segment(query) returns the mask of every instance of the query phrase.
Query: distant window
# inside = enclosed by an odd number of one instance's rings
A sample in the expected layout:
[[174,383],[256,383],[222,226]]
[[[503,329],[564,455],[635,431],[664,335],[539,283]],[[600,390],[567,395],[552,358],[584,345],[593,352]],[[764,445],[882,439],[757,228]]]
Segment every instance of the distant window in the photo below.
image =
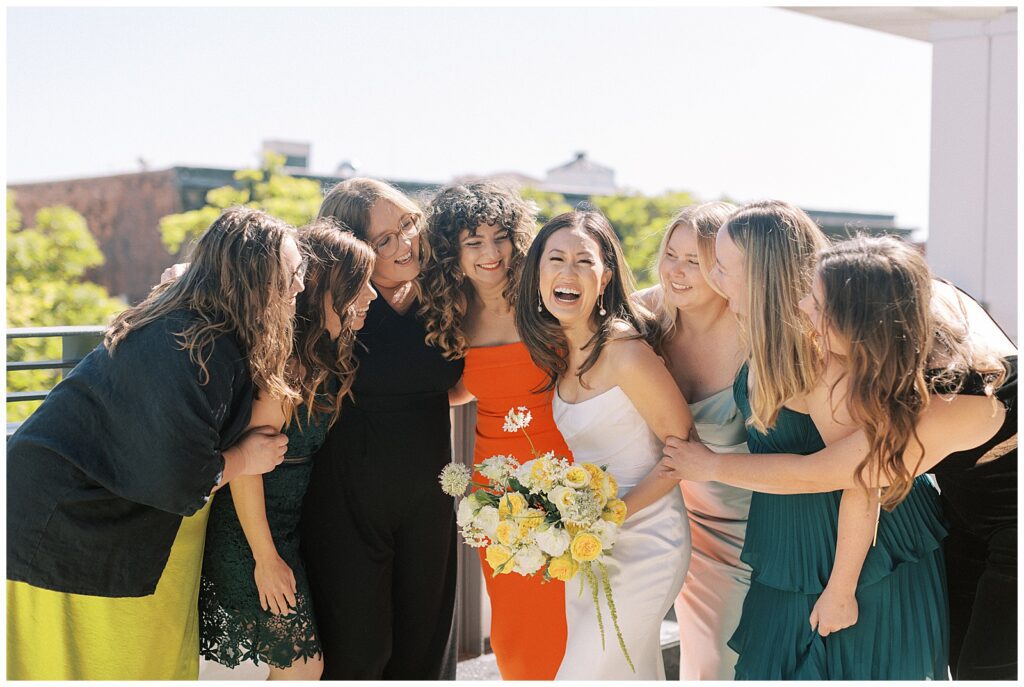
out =
[[305,156],[287,156],[285,162],[285,167],[306,168],[308,164],[308,158]]

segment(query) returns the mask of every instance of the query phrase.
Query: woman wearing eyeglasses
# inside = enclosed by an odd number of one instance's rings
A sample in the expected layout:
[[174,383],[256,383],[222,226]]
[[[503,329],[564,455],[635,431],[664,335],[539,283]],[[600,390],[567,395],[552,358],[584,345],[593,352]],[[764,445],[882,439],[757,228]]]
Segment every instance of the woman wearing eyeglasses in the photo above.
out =
[[327,193],[318,216],[333,219],[370,244],[377,255],[371,281],[381,297],[371,303],[354,349],[358,365],[350,397],[344,400],[340,416],[315,458],[301,520],[301,545],[313,599],[324,662],[323,679],[439,679],[444,661],[454,610],[457,550],[452,500],[439,489],[436,476],[451,459],[449,393],[462,375],[463,361],[447,361],[440,350],[425,343],[424,325],[417,313],[420,297],[418,278],[426,249],[419,236],[422,213],[414,202],[389,185],[372,179],[358,178],[343,181]]

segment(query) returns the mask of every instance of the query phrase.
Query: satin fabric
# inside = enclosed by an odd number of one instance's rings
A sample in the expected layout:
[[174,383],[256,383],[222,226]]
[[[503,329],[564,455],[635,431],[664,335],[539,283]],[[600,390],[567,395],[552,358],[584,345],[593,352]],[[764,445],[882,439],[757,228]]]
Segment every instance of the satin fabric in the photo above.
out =
[[[632,672],[618,645],[606,604],[601,594],[605,640],[603,649],[593,598],[588,587],[579,593],[581,581],[575,579],[566,584],[566,614],[568,630],[567,649],[556,680],[664,680],[665,674],[660,645],[660,626],[682,587],[690,558],[690,532],[682,493],[675,488],[649,507],[629,515],[619,534],[611,556],[606,563],[623,636],[635,668]],[[575,404],[564,403],[555,393],[552,406],[556,423],[577,461],[606,466],[619,485],[619,498],[629,492],[660,461],[663,447],[621,388],[615,387],[597,396]]]

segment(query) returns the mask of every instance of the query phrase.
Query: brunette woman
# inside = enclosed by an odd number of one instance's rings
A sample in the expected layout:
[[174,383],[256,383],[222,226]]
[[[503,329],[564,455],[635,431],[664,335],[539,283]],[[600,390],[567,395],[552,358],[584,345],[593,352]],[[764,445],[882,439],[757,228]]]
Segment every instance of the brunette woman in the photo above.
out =
[[[530,443],[521,433],[509,434],[502,430],[505,415],[511,407],[527,406],[533,418],[529,431],[534,446],[572,459],[551,414],[551,390],[538,391],[546,386],[547,376],[534,364],[515,327],[515,306],[522,265],[535,228],[533,212],[515,192],[486,182],[445,188],[430,202],[426,235],[430,245],[430,259],[423,273],[424,303],[420,310],[426,322],[427,342],[438,347],[449,360],[465,359],[464,385],[478,402],[474,450],[475,464],[495,455],[512,455],[524,462],[532,457]],[[529,577],[512,574],[494,576],[481,550],[481,563],[491,607],[490,641],[503,679],[553,680],[565,650],[565,616],[564,583],[556,580],[541,584],[541,575]],[[530,632],[523,632],[523,617],[530,617]]]
[[419,237],[423,216],[417,205],[393,187],[375,180],[356,177],[337,184],[325,197],[318,215],[338,222],[372,247],[377,256],[370,281],[381,296],[371,303],[354,345],[358,368],[339,417],[316,456],[301,518],[302,552],[312,592],[324,662],[324,679],[439,679],[445,661],[455,599],[457,548],[452,500],[439,489],[436,476],[451,459],[449,392],[461,378],[463,362],[446,360],[439,349],[426,344],[424,324],[417,311],[421,301],[417,278],[427,255]]
[[241,475],[266,473],[281,461],[288,440],[274,429],[246,434],[255,389],[286,402],[299,396],[287,380],[295,296],[302,290],[301,259],[293,228],[257,210],[227,209],[196,243],[190,268],[180,279],[157,287],[146,300],[120,314],[106,332],[104,342],[71,371],[8,442],[7,663],[9,679],[194,679],[198,676],[197,598],[208,500],[212,491]]
[[363,325],[370,302],[377,296],[369,282],[375,256],[369,247],[328,220],[319,220],[298,233],[309,262],[304,290],[297,300],[294,355],[290,366],[303,399],[295,406],[262,396],[255,401],[250,425],[283,426],[287,421],[288,450],[281,466],[270,474],[238,478],[213,502],[208,528],[199,601],[202,656],[232,668],[244,661],[269,664],[270,679],[319,679],[323,667],[309,587],[299,551],[299,515],[312,468],[312,457],[339,415],[343,397],[349,394],[356,367],[353,352],[355,334]]
[[605,217],[595,212],[572,212],[557,216],[542,228],[526,256],[516,316],[519,331],[535,362],[545,371],[554,390],[552,405],[555,422],[577,460],[605,466],[618,485],[617,496],[625,502],[628,514],[615,544],[614,555],[607,564],[623,638],[633,663],[632,668],[613,642],[606,647],[591,598],[566,589],[567,646],[556,679],[665,679],[659,628],[682,586],[690,556],[690,533],[679,483],[658,477],[663,437],[691,433],[693,425],[689,410],[673,379],[652,348],[658,333],[654,316],[632,300],[633,281],[616,235]]
[[914,248],[896,239],[859,237],[823,252],[811,295],[800,302],[829,352],[829,361],[850,378],[850,405],[855,408],[859,431],[813,455],[764,455],[753,465],[742,456],[712,455],[691,444],[672,441],[666,452],[675,474],[692,479],[714,479],[772,493],[810,492],[863,486],[885,487],[884,506],[890,509],[903,500],[914,477],[927,471],[938,477],[944,514],[951,527],[945,546],[950,603],[950,667],[956,679],[1016,679],[1017,353],[1012,343],[977,303],[948,284],[933,280],[924,259]]
[[[649,309],[659,314],[662,334],[657,349],[689,405],[700,440],[715,452],[746,452],[746,426],[733,397],[732,384],[746,354],[736,317],[729,310],[728,301],[707,276],[715,261],[714,245],[717,231],[737,207],[723,202],[711,202],[686,207],[673,219],[662,237],[656,264],[659,284],[637,294]],[[750,567],[740,560],[751,493],[724,483],[683,481],[681,485],[689,517],[693,552],[685,584],[674,605],[680,638],[680,680],[726,680],[734,677],[737,655],[727,644],[739,621],[743,601],[750,584]]]

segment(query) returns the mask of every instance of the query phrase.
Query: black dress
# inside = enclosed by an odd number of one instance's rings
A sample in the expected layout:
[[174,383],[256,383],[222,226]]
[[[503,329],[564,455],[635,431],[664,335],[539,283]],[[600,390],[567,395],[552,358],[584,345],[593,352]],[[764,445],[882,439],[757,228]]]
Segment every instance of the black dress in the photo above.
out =
[[[994,394],[1007,409],[1005,421],[995,436],[980,447],[950,455],[933,468],[941,491],[941,499],[950,530],[945,546],[950,605],[950,665],[954,679],[1016,679],[1017,675],[1017,392],[1017,358],[1015,354],[1005,359],[1008,369],[1007,379]],[[984,383],[978,374],[971,374],[957,394],[984,395]],[[978,464],[978,460],[994,449],[999,458]]]
[[423,324],[415,314],[416,304],[404,315],[397,314],[382,296],[372,302],[355,347],[359,365],[353,388],[355,400],[346,399],[340,417],[316,456],[301,518],[301,545],[313,598],[324,661],[323,679],[439,679],[453,618],[457,572],[457,545],[452,500],[439,489],[438,474],[451,459],[450,416],[447,392],[462,377],[463,361],[445,361],[438,348],[425,345]]

